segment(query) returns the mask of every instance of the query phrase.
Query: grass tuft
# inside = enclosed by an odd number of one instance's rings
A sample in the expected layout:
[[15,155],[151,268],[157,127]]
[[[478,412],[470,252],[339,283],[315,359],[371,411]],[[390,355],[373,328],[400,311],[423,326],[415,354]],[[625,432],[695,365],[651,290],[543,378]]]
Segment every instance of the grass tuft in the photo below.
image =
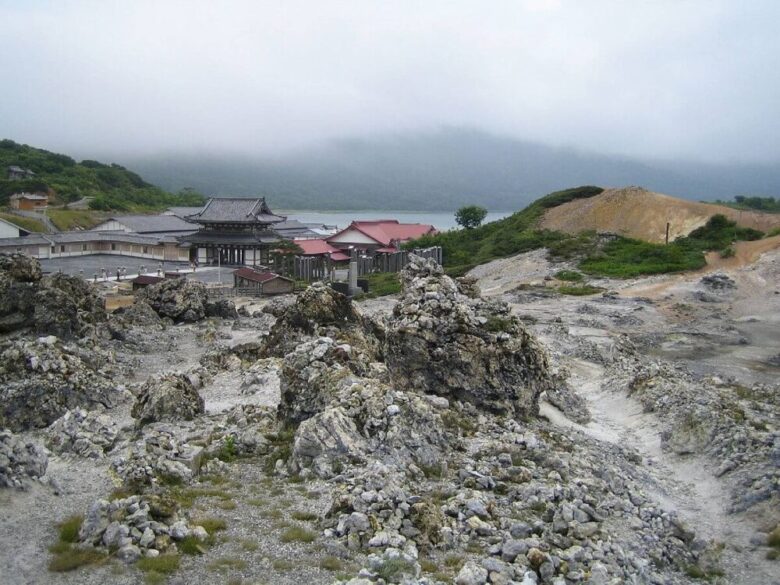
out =
[[108,558],[106,554],[98,550],[90,548],[81,549],[70,547],[59,553],[49,562],[48,569],[53,572],[69,572],[84,566],[93,565],[102,562]]
[[173,554],[165,554],[155,557],[143,557],[136,562],[136,567],[143,572],[154,572],[160,574],[171,574],[178,570],[180,563],[180,559],[179,555]]
[[291,526],[284,531],[280,537],[280,541],[284,543],[299,542],[309,543],[315,541],[317,534],[301,526]]
[[320,560],[319,564],[320,568],[330,571],[335,572],[343,570],[343,564],[339,558],[332,556],[327,556]]
[[74,543],[78,542],[78,537],[81,526],[83,522],[83,517],[79,515],[75,515],[67,518],[58,524],[59,532],[59,541],[63,543]]
[[247,568],[247,562],[241,559],[227,557],[223,557],[208,563],[207,567],[210,571],[225,572],[232,570],[241,570]]
[[227,524],[224,519],[213,517],[205,517],[199,519],[193,520],[193,525],[197,526],[198,525],[203,527],[209,535],[219,531],[223,531],[227,528]]

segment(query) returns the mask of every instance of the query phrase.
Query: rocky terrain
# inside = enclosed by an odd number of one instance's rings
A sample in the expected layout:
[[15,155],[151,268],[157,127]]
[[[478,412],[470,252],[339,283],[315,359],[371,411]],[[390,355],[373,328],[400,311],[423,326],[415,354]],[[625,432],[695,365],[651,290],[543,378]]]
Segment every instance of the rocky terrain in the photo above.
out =
[[[210,583],[487,584],[589,584],[780,583],[780,431],[778,425],[780,254],[771,250],[750,266],[718,273],[595,283],[608,292],[584,298],[557,295],[549,278],[559,270],[537,252],[476,269],[470,278],[451,280],[432,261],[414,260],[402,274],[403,292],[397,297],[354,303],[325,286],[315,285],[294,297],[249,303],[211,302],[197,282],[169,281],[147,289],[132,307],[106,315],[90,288],[53,282],[23,257],[0,257],[0,286],[14,293],[4,303],[5,335],[0,344],[0,484],[3,583]],[[58,319],[33,317],[56,312]]]

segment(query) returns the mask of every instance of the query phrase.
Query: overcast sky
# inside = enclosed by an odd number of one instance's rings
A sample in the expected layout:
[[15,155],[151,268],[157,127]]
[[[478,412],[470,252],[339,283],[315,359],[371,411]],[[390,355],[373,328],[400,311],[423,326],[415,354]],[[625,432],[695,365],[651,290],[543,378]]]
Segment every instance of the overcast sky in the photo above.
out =
[[335,138],[434,128],[444,125],[470,127],[550,144],[634,156],[707,160],[780,161],[780,0],[381,0],[175,1],[171,0],[81,1],[0,0],[0,136],[80,156],[154,153],[175,150],[216,150],[270,154]]

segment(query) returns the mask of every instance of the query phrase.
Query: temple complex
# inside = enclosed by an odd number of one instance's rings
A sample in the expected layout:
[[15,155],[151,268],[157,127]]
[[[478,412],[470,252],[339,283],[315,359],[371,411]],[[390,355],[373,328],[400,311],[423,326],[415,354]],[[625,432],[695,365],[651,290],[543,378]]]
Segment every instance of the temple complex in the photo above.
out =
[[193,233],[179,237],[179,241],[190,245],[191,259],[202,265],[243,265],[247,266],[268,265],[270,261],[270,252],[284,239],[273,230],[274,226],[285,221],[286,217],[275,215],[269,208],[264,198],[253,199],[239,198],[211,198],[199,212],[186,216],[187,221],[199,224],[200,228]]

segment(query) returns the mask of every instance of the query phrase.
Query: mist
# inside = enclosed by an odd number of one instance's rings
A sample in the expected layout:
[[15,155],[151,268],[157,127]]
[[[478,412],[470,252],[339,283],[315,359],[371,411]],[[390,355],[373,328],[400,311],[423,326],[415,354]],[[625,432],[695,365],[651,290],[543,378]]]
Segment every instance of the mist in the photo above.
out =
[[455,126],[472,128],[508,137],[614,155],[709,162],[765,163],[780,160],[780,44],[775,29],[780,17],[780,4],[771,0],[738,3],[727,0],[624,2],[609,0],[518,0],[489,2],[370,2],[138,1],[0,2],[0,60],[4,80],[0,106],[0,136],[80,157],[122,158],[170,153],[237,153],[268,157],[281,156],[347,136],[372,137]]

